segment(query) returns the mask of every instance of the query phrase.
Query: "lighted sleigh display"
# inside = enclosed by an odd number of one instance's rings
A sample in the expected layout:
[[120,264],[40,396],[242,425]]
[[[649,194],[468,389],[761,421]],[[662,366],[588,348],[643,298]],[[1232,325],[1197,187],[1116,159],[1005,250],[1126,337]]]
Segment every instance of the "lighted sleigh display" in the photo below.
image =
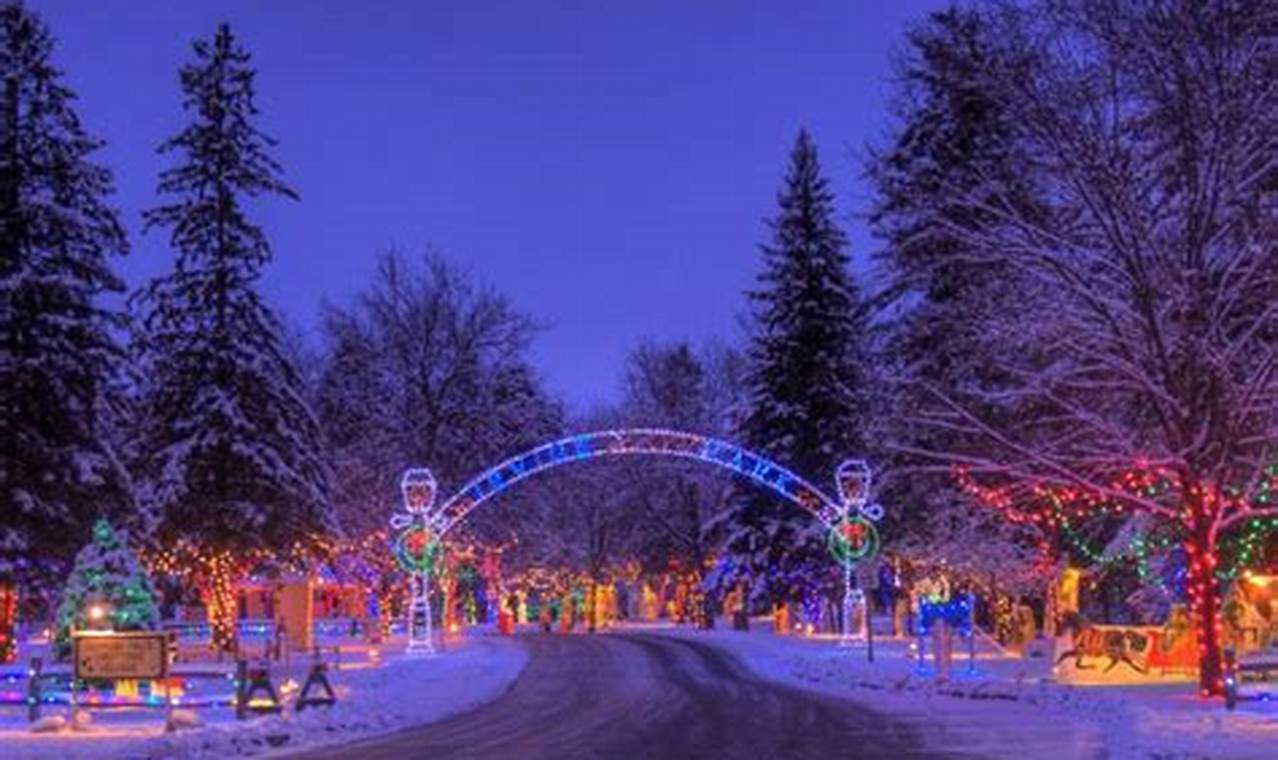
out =
[[[1059,681],[1070,683],[1097,684],[1139,683],[1165,681],[1189,681],[1197,678],[1197,639],[1187,611],[1183,606],[1175,606],[1166,625],[1158,626],[1118,625],[1082,625],[1066,631],[1056,639],[1054,674]],[[1232,585],[1225,596],[1223,640],[1243,661],[1252,656],[1264,656],[1278,641],[1278,576],[1247,575]]]
[[1181,625],[1153,626],[1090,625],[1058,638],[1054,671],[1057,680],[1069,683],[1135,683],[1165,681],[1189,681],[1197,678],[1197,640],[1186,618]]

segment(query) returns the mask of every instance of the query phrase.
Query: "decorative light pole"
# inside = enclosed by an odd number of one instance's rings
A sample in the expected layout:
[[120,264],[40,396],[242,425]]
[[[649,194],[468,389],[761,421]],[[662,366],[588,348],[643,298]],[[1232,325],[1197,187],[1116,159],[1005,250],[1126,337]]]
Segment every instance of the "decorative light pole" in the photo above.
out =
[[391,525],[397,532],[394,539],[393,550],[399,564],[410,576],[411,590],[408,620],[408,654],[434,655],[430,590],[430,578],[439,549],[438,533],[434,511],[437,493],[437,484],[430,470],[425,468],[411,468],[405,471],[401,481],[404,513],[392,515]]
[[[843,623],[840,645],[845,647],[853,645],[851,622],[855,606],[864,602],[864,593],[854,585],[853,571],[856,563],[874,558],[879,549],[879,536],[874,524],[882,518],[884,511],[881,505],[868,503],[872,474],[866,461],[852,458],[841,463],[836,471],[836,484],[840,502],[839,520],[831,527],[827,540],[827,547],[831,554],[842,566],[844,572]],[[866,605],[865,624],[867,643],[871,636],[868,604]]]

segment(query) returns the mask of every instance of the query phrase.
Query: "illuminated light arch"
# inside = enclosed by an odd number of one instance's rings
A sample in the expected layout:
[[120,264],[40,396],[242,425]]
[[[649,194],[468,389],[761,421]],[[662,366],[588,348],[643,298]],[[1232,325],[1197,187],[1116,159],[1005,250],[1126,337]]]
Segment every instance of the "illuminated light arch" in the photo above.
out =
[[719,466],[744,476],[778,494],[809,512],[827,526],[833,526],[844,516],[846,508],[798,475],[763,456],[726,441],[687,432],[657,429],[623,429],[573,435],[541,446],[510,458],[474,478],[432,513],[428,519],[441,537],[478,506],[513,485],[538,473],[572,462],[612,456],[639,455],[670,456],[700,461]]
[[[532,475],[573,462],[610,456],[639,455],[669,456],[705,462],[730,470],[767,488],[804,509],[827,527],[838,545],[836,555],[844,570],[844,615],[849,621],[855,598],[852,580],[852,565],[878,551],[877,535],[870,521],[878,521],[883,515],[882,506],[868,503],[872,474],[865,460],[853,459],[841,463],[833,475],[839,497],[837,501],[789,470],[763,456],[725,441],[687,432],[659,429],[621,429],[573,435],[541,446],[511,458],[480,474],[436,509],[437,483],[428,468],[409,468],[400,480],[405,510],[392,516],[390,525],[400,532],[395,547],[397,559],[412,575],[412,591],[409,609],[409,653],[433,654],[432,619],[429,600],[431,565],[440,540],[459,522],[486,501]],[[851,634],[845,626],[844,645],[851,641]]]

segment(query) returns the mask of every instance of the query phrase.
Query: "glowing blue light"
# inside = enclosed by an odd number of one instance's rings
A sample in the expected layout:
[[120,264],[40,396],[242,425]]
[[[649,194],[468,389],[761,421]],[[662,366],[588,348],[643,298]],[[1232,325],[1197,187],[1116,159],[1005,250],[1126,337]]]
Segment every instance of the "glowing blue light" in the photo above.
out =
[[963,637],[973,635],[972,624],[973,597],[969,594],[964,594],[947,601],[934,601],[920,597],[917,634],[921,636],[927,635],[936,622],[945,621],[958,630]]
[[609,456],[634,455],[660,455],[694,459],[726,468],[762,485],[811,512],[827,526],[835,524],[841,516],[842,508],[838,502],[792,472],[760,455],[725,441],[685,432],[655,429],[623,429],[581,434],[548,443],[510,458],[474,478],[426,518],[441,536],[482,503],[532,475],[570,462]]

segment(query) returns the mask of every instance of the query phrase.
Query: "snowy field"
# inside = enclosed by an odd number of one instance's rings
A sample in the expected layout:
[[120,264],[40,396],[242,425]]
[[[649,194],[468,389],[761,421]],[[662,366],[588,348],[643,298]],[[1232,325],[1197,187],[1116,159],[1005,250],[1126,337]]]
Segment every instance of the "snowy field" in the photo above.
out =
[[[23,708],[0,708],[0,753],[6,760],[95,758],[202,758],[282,755],[300,748],[342,743],[448,717],[494,699],[510,687],[528,659],[521,646],[509,638],[471,637],[451,645],[444,655],[431,658],[385,657],[383,666],[347,666],[330,676],[339,698],[332,708],[315,708],[296,715],[289,706],[282,716],[236,721],[231,709],[217,708],[197,711],[204,725],[167,734],[162,731],[163,716],[159,710],[95,711],[93,723],[84,731],[32,734]],[[47,715],[66,715],[65,707],[46,710]]]
[[761,621],[748,633],[729,630],[651,629],[668,635],[688,637],[733,651],[760,675],[804,688],[847,697],[915,724],[931,748],[986,757],[1042,760],[1088,758],[1172,760],[1182,758],[1270,760],[1278,756],[1278,703],[1242,702],[1236,712],[1228,713],[1220,700],[1202,701],[1193,696],[1192,684],[1170,684],[1150,686],[1064,686],[1050,681],[1047,661],[989,657],[988,652],[976,661],[976,673],[970,673],[966,656],[956,656],[950,682],[942,685],[918,672],[907,641],[875,640],[876,662],[868,664],[864,648],[840,649],[831,638],[772,635],[768,621]]

